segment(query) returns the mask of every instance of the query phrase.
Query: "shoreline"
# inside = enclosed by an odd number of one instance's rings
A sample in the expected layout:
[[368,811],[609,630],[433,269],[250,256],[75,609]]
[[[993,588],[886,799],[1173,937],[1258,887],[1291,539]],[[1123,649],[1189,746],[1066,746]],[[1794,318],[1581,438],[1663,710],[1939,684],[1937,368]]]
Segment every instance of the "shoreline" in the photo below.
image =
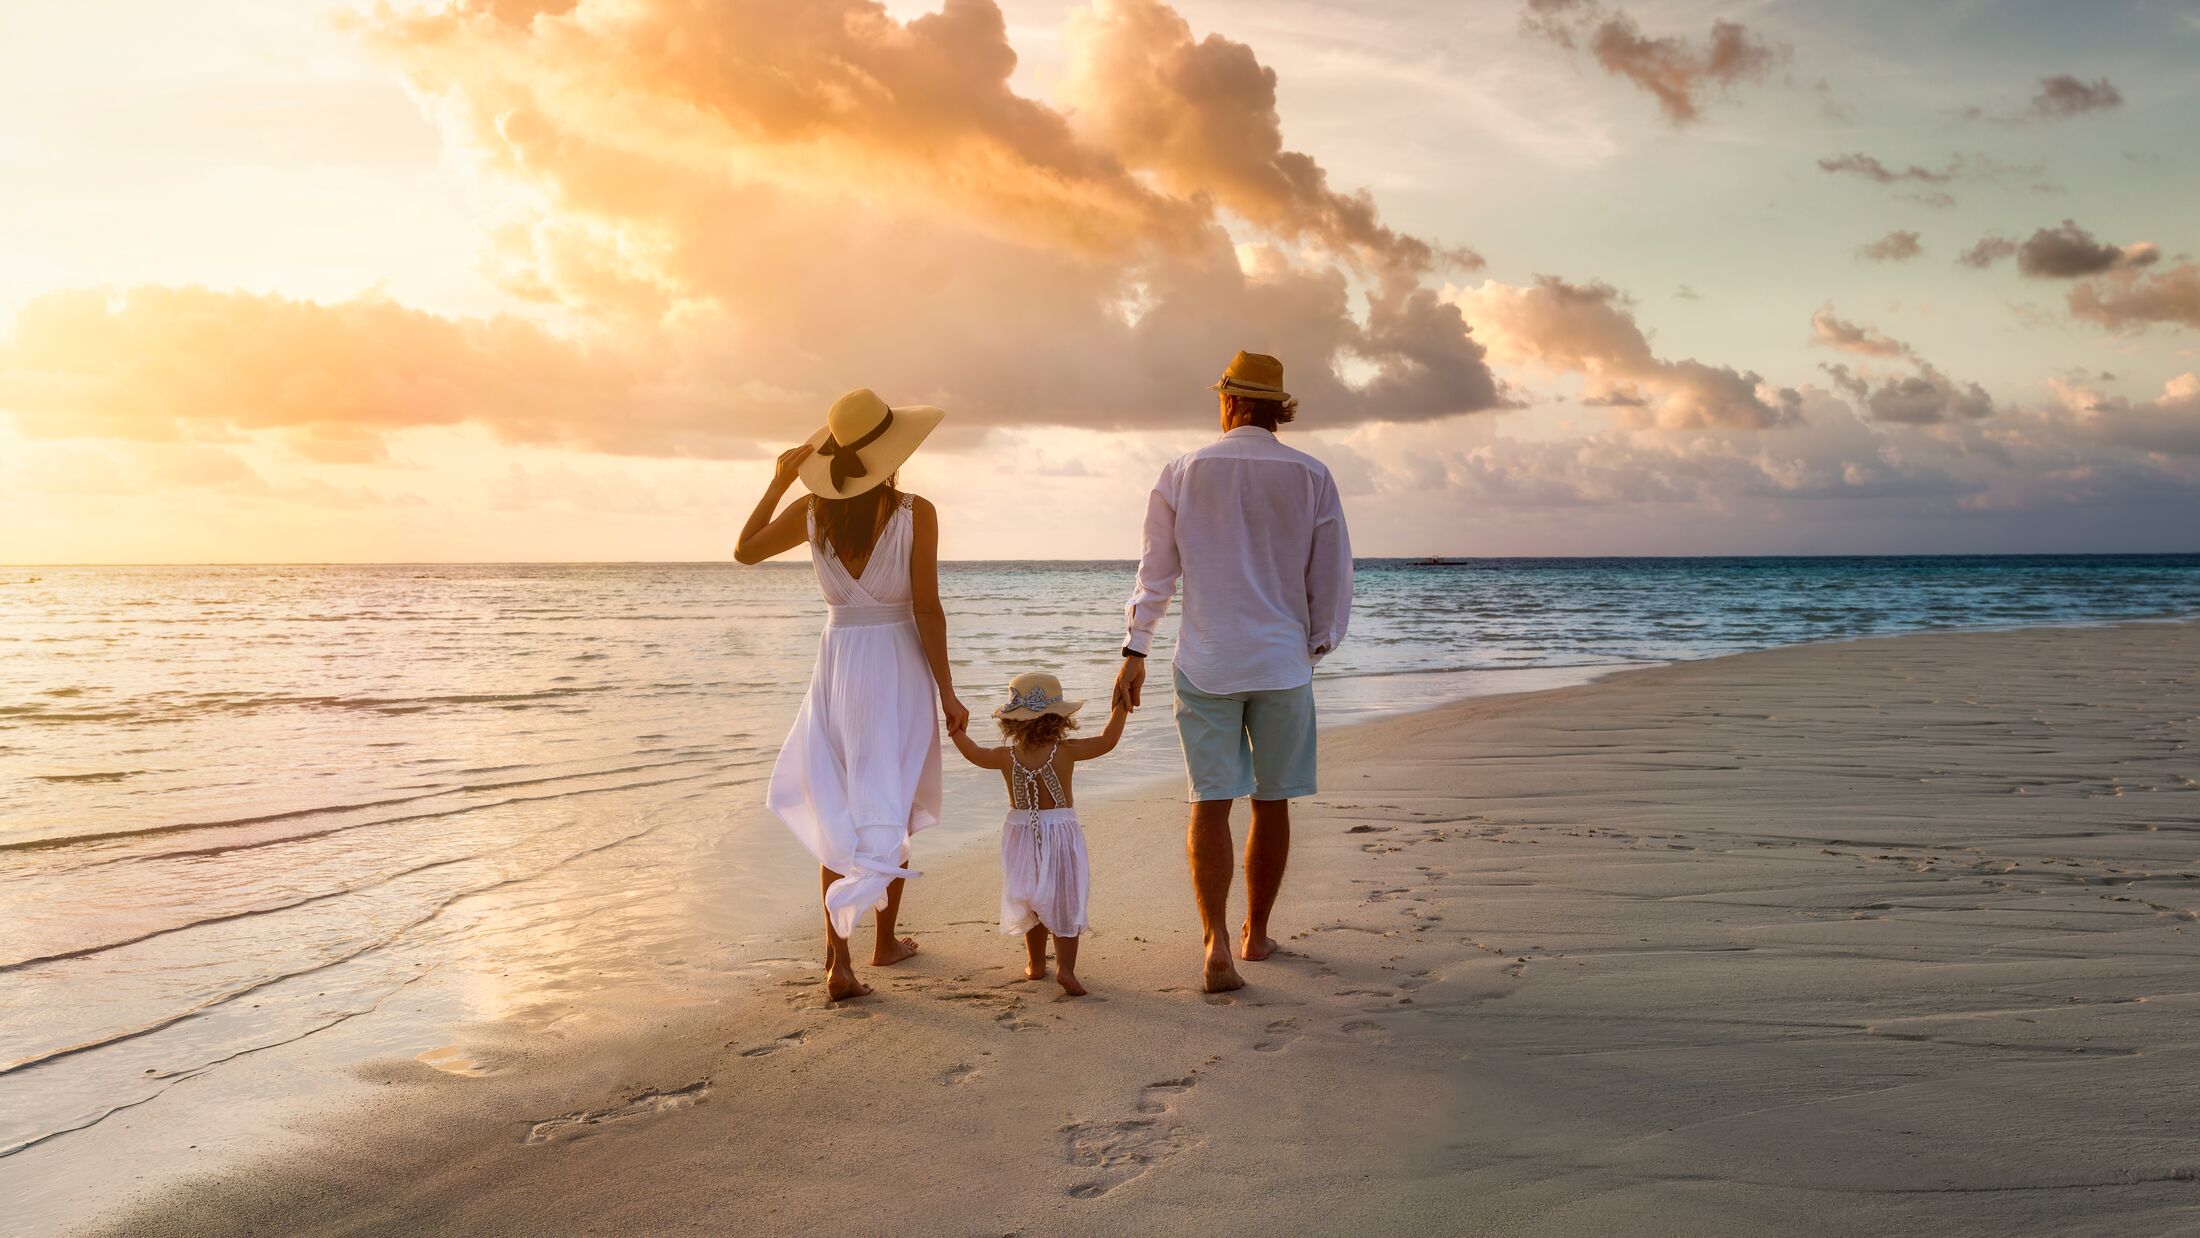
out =
[[[2200,638],[2176,620],[1845,639],[1614,671],[1571,687],[1483,696],[1342,728],[1324,737],[1325,795],[1304,803],[1279,920],[1286,956],[1242,968],[1253,988],[1212,998],[1195,993],[1197,953],[1173,782],[1091,796],[1095,918],[1080,970],[1100,1000],[1056,1001],[1053,982],[1023,983],[990,915],[997,872],[975,844],[938,860],[903,919],[927,949],[900,969],[860,969],[880,995],[844,1008],[820,1008],[809,932],[783,934],[785,954],[739,964],[707,1009],[663,1010],[665,1028],[604,1044],[497,1044],[493,1028],[468,1039],[482,1076],[447,1075],[410,1059],[368,1063],[361,1076],[400,1095],[361,1114],[304,1123],[318,1149],[143,1200],[111,1232],[225,1232],[241,1217],[282,1218],[287,1229],[392,1232],[421,1225],[491,1231],[587,1217],[606,1227],[798,1230],[871,1141],[892,1149],[883,1190],[936,1207],[940,1233],[1015,1223],[1043,1232],[1105,1232],[1140,1223],[1249,1232],[1313,1204],[1363,1225],[1453,1227],[1471,1204],[1480,1230],[1563,1233],[1575,1198],[1546,1198],[1555,1179],[1612,1177],[1582,1126],[1645,1121],[1624,1087],[1588,1096],[1566,1077],[1519,1091],[1545,1064],[1488,1027],[1520,1019],[1594,1063],[1719,1057],[1709,1046],[1670,1041],[1659,989],[1628,981],[1574,992],[1573,969],[1683,964],[1672,995],[1712,1006],[1753,1000],[1690,962],[1752,959],[1764,942],[1713,944],[1725,917],[1672,922],[1674,908],[1720,906],[1738,880],[1781,934],[1874,933],[1905,920],[1849,886],[1847,848],[1896,822],[1976,828],[1973,793],[1910,807],[1898,785],[1855,792],[1870,826],[1800,839],[1792,828],[1733,837],[1735,818],[1789,814],[1818,802],[1830,753],[1792,738],[1748,786],[1706,775],[1752,765],[1704,760],[1781,675],[1794,681],[1771,695],[1835,728],[1884,709],[1852,682],[1885,652],[1916,676],[2055,678],[2057,667],[2119,664],[2114,647],[2194,661]],[[1719,1052],[1755,1063],[1817,1040],[1858,1039],[1919,1069],[1944,1056],[2062,1060],[1965,1037],[1877,1035],[1780,971],[1778,1019],[1729,1021]],[[1590,1198],[1625,1197],[1637,1228],[1668,1229],[1677,1197],[1711,1194],[1714,1218],[1800,1232],[1825,1185],[1756,1182],[1742,1171],[1603,1182]],[[2189,924],[2200,878],[2149,871],[2098,887],[2174,890],[2179,901],[2105,910],[2147,917],[2187,995],[2200,987]],[[2164,1134],[2155,1174],[2122,1172],[2128,1201],[2199,1207],[2200,1146]],[[2125,687],[2121,713],[2194,712],[2190,671]],[[1694,1111],[1762,1100],[1692,1077],[1637,1100]],[[2162,1071],[2189,1043],[2108,1057],[2073,1041],[2071,1062]],[[1856,771],[1881,761],[1978,755],[1877,734]],[[1976,1195],[2045,1187],[1878,1187],[1918,1208]],[[2159,995],[2083,1002],[2083,1014],[2153,1007],[2156,1025],[2171,1008]],[[1506,1152],[1485,1126],[1493,1109],[1543,1153]],[[2143,796],[2122,783],[2077,808],[2126,811]],[[1885,1156],[1819,1141],[1815,1151],[1894,1173]],[[1863,846],[1960,853],[1959,840],[1880,840]],[[2193,1086],[2155,1077],[2148,1110]],[[1644,733],[1615,754],[1614,711]],[[1748,1088],[1798,1089],[1793,1064]],[[1999,1205],[1978,1210],[2023,1229],[2028,1213]],[[2109,735],[2093,761],[2147,742]],[[1886,1225],[1928,1216],[1881,1202]],[[2103,706],[2020,701],[2035,713]],[[1941,925],[1909,949],[1948,948]],[[2134,858],[2061,858],[2113,868]],[[1260,1128],[1268,1159],[1239,1137]]]

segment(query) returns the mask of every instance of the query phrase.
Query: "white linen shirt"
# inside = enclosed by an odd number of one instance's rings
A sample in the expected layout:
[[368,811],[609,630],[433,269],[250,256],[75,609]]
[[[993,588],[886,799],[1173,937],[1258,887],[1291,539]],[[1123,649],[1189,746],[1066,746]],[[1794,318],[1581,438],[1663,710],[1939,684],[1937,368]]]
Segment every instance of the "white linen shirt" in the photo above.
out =
[[1150,495],[1136,585],[1126,609],[1129,649],[1144,654],[1181,576],[1184,587],[1183,615],[1176,644],[1175,666],[1197,689],[1216,695],[1294,688],[1311,682],[1313,666],[1344,639],[1349,618],[1354,567],[1340,497],[1327,468],[1318,459],[1281,443],[1265,428],[1244,425],[1166,465]]

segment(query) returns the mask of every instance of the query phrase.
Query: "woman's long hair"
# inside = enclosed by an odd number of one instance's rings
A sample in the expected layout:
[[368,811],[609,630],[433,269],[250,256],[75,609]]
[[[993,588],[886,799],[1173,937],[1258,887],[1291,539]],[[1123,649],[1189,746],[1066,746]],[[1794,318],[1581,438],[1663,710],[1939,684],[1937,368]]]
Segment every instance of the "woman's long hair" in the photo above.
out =
[[901,498],[893,476],[884,483],[853,497],[842,499],[814,496],[817,545],[846,563],[851,560],[867,563],[877,536]]

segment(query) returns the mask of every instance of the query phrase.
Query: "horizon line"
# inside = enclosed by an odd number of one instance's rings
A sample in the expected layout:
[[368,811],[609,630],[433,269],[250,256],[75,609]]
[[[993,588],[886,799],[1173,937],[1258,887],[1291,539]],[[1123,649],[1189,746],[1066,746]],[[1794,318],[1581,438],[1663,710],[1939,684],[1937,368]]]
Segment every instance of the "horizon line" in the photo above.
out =
[[[1869,559],[2200,557],[2200,548],[2181,550],[1754,552],[1626,554],[1457,554],[1355,555],[1354,562],[1441,565],[1481,562],[1624,560]],[[13,570],[73,568],[376,567],[592,567],[801,566],[800,560],[787,559],[746,566],[730,558],[695,560],[609,559],[361,560],[100,561],[6,562],[0,569]],[[1137,557],[1044,557],[939,559],[941,565],[977,565],[1034,563],[1083,564],[1099,563],[1137,565]]]

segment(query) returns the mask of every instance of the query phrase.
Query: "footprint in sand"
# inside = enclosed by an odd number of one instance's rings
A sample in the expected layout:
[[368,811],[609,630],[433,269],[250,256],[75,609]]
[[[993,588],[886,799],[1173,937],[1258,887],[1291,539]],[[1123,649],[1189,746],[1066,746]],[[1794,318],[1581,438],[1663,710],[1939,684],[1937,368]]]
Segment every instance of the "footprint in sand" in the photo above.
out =
[[591,1136],[604,1124],[632,1120],[690,1108],[702,1102],[711,1090],[709,1080],[701,1080],[676,1090],[649,1090],[637,1094],[618,1105],[595,1110],[579,1111],[531,1123],[521,1142],[528,1144],[566,1142]]
[[942,1073],[940,1080],[943,1085],[956,1086],[967,1084],[981,1073],[976,1066],[966,1063],[958,1063]]
[[1339,1029],[1342,1033],[1355,1039],[1370,1044],[1385,1044],[1388,1040],[1385,1029],[1379,1023],[1363,1020],[1354,1020],[1342,1024]]
[[739,1056],[746,1057],[763,1057],[798,1047],[805,1041],[806,1033],[801,1030],[793,1030],[771,1041],[743,1050]]
[[1265,1038],[1254,1043],[1253,1048],[1259,1052],[1279,1052],[1300,1037],[1297,1032],[1298,1024],[1297,1018],[1287,1017],[1270,1022],[1264,1029]]
[[1003,1010],[995,1016],[995,1022],[1006,1030],[1014,1032],[1035,1031],[1045,1031],[1044,1025],[1020,1017],[1020,1003]]
[[1071,1165],[1095,1172],[1068,1188],[1067,1194],[1076,1199],[1093,1199],[1144,1176],[1158,1163],[1190,1147],[1196,1142],[1187,1129],[1170,1119],[1176,1100],[1193,1087],[1194,1076],[1151,1083],[1141,1090],[1137,1111],[1148,1116],[1110,1121],[1086,1121],[1063,1127],[1065,1157]]

